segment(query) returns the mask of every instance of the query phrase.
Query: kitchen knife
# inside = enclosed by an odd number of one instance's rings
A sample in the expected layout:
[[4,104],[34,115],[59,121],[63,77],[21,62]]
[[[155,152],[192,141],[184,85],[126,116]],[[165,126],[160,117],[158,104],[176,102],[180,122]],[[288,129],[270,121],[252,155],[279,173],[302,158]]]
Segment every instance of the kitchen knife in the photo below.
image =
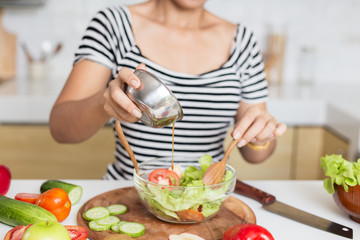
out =
[[306,212],[283,203],[276,200],[275,196],[274,196],[254,187],[251,186],[237,179],[235,188],[235,192],[239,194],[250,198],[262,204],[264,209],[274,213],[307,225],[318,229],[342,236],[348,238],[353,239],[353,231],[351,228],[332,222],[328,220]]

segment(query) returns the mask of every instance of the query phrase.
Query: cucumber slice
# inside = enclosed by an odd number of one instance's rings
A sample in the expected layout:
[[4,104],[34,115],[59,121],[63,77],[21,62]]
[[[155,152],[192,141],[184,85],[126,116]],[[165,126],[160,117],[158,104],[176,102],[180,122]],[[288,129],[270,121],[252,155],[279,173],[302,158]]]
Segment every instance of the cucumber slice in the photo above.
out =
[[105,218],[109,216],[110,216],[110,212],[107,208],[103,207],[96,207],[89,209],[83,213],[83,218],[89,221],[94,220]]
[[128,223],[121,224],[119,227],[119,232],[127,235],[131,237],[138,237],[142,236],[145,232],[145,227],[143,224],[132,222],[126,222]]
[[114,216],[110,216],[100,219],[95,220],[96,223],[100,225],[106,225],[104,226],[110,225],[110,226],[118,224],[120,221],[120,219],[118,217]]
[[89,222],[89,228],[94,231],[104,231],[109,230],[111,226],[109,225],[101,225],[97,224],[95,220],[93,220]]
[[115,205],[111,205],[107,207],[110,212],[111,215],[117,215],[125,213],[127,211],[127,207],[125,205],[121,204],[113,204]]
[[83,189],[82,188],[81,186],[76,185],[62,181],[56,180],[48,180],[42,184],[40,188],[40,192],[42,193],[50,189],[55,188],[60,188],[66,191],[67,192],[72,205],[73,205],[79,202],[81,198]]
[[124,221],[120,221],[119,223],[112,226],[111,225],[111,230],[117,233],[120,233],[119,227],[121,227],[119,226],[123,224],[128,222]]

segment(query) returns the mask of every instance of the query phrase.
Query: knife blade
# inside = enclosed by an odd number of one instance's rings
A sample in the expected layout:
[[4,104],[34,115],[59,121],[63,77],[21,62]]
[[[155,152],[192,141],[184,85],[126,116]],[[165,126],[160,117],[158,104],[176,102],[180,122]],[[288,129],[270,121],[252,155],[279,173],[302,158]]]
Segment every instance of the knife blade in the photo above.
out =
[[334,234],[344,237],[348,238],[353,239],[353,230],[350,228],[345,226],[328,220],[312,214],[301,210],[276,200],[275,196],[249,185],[237,179],[235,189],[235,193],[248,197],[262,204],[262,207],[267,210],[274,213],[293,220],[315,228]]

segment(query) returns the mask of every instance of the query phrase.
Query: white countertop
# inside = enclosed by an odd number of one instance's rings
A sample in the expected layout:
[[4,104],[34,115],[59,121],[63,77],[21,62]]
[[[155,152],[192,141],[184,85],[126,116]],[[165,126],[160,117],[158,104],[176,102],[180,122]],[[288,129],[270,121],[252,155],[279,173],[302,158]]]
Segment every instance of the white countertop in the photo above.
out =
[[[354,232],[353,239],[360,239],[360,225],[352,220],[343,212],[336,205],[331,195],[326,192],[322,185],[322,181],[258,181],[245,181],[246,183],[258,188],[275,196],[279,201],[337,223],[352,228]],[[276,240],[302,240],[306,239],[319,240],[333,240],[348,239],[304,225],[264,210],[259,203],[255,201],[237,194],[232,194],[241,200],[252,209],[257,219],[257,223],[269,230]],[[73,206],[69,216],[66,220],[62,222],[65,225],[76,225],[76,216],[78,211],[83,204],[90,199],[102,193],[122,187],[132,186],[132,182],[93,180],[65,180],[65,181],[79,185],[83,187],[83,195],[80,202]],[[41,184],[46,180],[12,180],[10,190],[6,196],[13,198],[18,192],[39,193]],[[0,223],[0,239],[12,228]]]
[[[295,84],[284,85],[278,86],[270,86],[270,98],[267,105],[269,110],[280,122],[284,122],[290,126],[325,126],[330,128],[338,134],[348,139],[350,143],[349,156],[353,157],[360,152],[360,85],[350,84],[326,84],[306,86],[300,86]],[[31,81],[25,78],[21,78],[6,82],[0,85],[0,124],[47,124],[51,108],[63,86],[65,79],[51,78],[47,81]]]

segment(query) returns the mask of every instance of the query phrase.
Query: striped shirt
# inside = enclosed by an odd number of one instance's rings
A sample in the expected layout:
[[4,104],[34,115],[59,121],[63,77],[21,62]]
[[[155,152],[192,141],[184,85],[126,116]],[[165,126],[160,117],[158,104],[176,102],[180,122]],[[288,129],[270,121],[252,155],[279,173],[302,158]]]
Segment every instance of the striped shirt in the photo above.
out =
[[[98,12],[91,21],[82,39],[79,47],[75,54],[75,63],[85,59],[97,62],[111,69],[113,79],[117,76],[119,69],[126,67],[134,70],[141,63],[145,63],[147,70],[163,81],[178,99],[183,109],[184,118],[175,124],[175,143],[174,156],[185,156],[194,161],[203,154],[210,154],[216,162],[224,156],[223,143],[228,127],[234,123],[234,117],[241,102],[254,103],[259,103],[267,100],[268,91],[264,71],[264,66],[258,45],[251,31],[241,24],[238,25],[229,59],[218,69],[197,75],[187,74],[173,71],[165,68],[143,56],[134,39],[131,23],[131,14],[127,6],[118,6],[104,9]],[[172,125],[161,128],[151,128],[139,122],[133,123],[121,122],[123,131],[139,163],[153,158],[172,155]],[[104,179],[131,179],[133,172],[132,161],[113,130],[116,138],[115,161],[109,165]]]

